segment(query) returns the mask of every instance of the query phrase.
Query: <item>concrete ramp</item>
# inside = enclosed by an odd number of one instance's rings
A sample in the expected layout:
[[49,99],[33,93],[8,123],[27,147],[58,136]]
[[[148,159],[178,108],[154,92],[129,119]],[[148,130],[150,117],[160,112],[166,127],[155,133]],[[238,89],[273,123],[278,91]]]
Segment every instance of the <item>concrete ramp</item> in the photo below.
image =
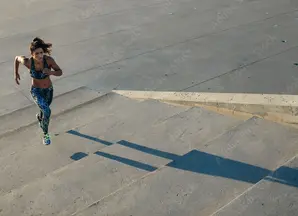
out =
[[[114,93],[100,94],[80,87],[80,92],[86,96],[74,97],[73,104],[57,99],[54,106],[66,107],[54,116],[51,122],[52,145],[44,147],[41,143],[41,132],[36,122],[30,122],[34,116],[30,108],[19,111],[28,119],[21,129],[18,125],[10,124],[9,132],[4,133],[0,138],[0,215],[6,216],[25,215],[140,215],[202,215],[223,214],[234,206],[239,206],[238,201],[253,188],[257,188],[262,182],[279,185],[294,194],[298,192],[295,181],[276,173],[282,167],[291,167],[286,164],[298,153],[298,129],[254,117],[248,120],[243,120],[209,111],[199,107],[176,106],[153,100],[134,100]],[[15,115],[3,118],[3,123],[16,122],[19,117]],[[289,168],[290,172],[295,169]]]

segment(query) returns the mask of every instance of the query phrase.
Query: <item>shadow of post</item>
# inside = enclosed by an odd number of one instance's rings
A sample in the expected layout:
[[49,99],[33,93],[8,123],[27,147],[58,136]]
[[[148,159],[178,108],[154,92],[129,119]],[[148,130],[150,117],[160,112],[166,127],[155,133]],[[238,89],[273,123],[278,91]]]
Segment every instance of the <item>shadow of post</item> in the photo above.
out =
[[103,144],[109,146],[113,144],[112,142],[107,142],[109,141],[102,140],[98,138],[83,134],[77,131],[73,130],[70,130],[66,132],[66,133],[78,136],[89,140]]
[[[284,184],[289,186],[298,187],[298,170],[293,168],[283,166],[275,171],[234,160],[215,155],[197,150],[193,150],[181,156],[179,155],[159,150],[122,140],[116,143],[117,144],[159,157],[165,158],[172,161],[165,166],[173,168],[201,174],[231,179],[255,184],[263,179],[269,181]],[[98,151],[93,154],[114,160],[125,164],[131,166],[151,172],[156,170],[158,168],[153,166],[129,159],[114,155]],[[112,143],[104,140],[79,133],[75,131],[69,131],[68,133],[82,137],[106,145],[112,145]]]
[[265,177],[264,179],[268,181],[274,182],[278,183],[283,184],[294,187],[298,187],[298,172],[297,168],[292,168],[284,166],[282,166],[279,168],[274,172],[270,175]]
[[77,161],[82,159],[83,158],[88,156],[88,154],[81,152],[76,152],[78,153],[74,153],[70,158],[73,160]]
[[271,171],[267,169],[237,161],[218,156],[208,153],[196,150],[192,150],[178,159],[171,162],[166,166],[170,167],[183,170],[184,170],[201,174],[209,175],[226,178],[255,184],[269,174]]
[[156,170],[158,168],[147,164],[136,161],[121,157],[117,156],[102,152],[98,151],[93,154],[95,154],[99,156],[103,156],[103,157],[111,159],[125,164],[131,166],[151,172]]
[[120,140],[122,141],[117,142],[117,144],[134,149],[140,151],[141,151],[148,154],[153,155],[167,159],[172,160],[176,160],[180,158],[182,156],[175,154],[159,150],[147,147],[138,144],[132,143],[124,140]]

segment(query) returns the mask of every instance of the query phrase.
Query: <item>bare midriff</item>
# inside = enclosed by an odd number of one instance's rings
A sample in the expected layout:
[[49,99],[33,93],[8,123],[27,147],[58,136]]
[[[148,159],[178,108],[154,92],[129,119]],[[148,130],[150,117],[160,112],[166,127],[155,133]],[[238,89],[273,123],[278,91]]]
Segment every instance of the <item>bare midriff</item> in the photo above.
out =
[[48,77],[44,79],[34,79],[33,77],[32,81],[32,85],[35,87],[40,88],[48,88],[52,86],[52,83],[49,77]]

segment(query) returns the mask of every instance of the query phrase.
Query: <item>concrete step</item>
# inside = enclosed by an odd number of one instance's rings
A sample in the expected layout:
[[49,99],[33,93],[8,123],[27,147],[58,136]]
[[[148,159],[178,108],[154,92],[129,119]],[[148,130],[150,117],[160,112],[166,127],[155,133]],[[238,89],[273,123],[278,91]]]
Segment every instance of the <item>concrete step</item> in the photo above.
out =
[[[134,131],[126,129],[132,129],[132,127],[128,121],[119,128],[115,128],[102,134],[98,133],[97,137],[113,140],[114,144],[108,148],[105,148],[100,151],[97,151],[95,154],[112,159],[114,159],[120,162],[125,161],[129,163],[135,164],[137,168],[147,167],[146,165],[156,168],[163,166],[171,161],[179,158],[191,150],[201,147],[209,141],[221,135],[242,122],[238,120],[227,117],[198,108],[192,108],[176,115],[156,122],[150,126],[136,127]],[[78,130],[80,134],[91,134],[93,135],[97,132],[92,132],[92,128],[98,128],[98,122],[94,122]]]
[[245,192],[223,208],[211,215],[214,216],[249,216],[253,215],[264,216],[270,215],[271,216],[290,216],[297,215],[298,209],[297,201],[298,199],[298,169],[297,171],[298,163],[298,157],[296,156],[288,162],[282,166],[278,168],[275,172],[271,174],[255,185],[247,190]]
[[[265,177],[273,170],[285,163],[288,159],[293,157],[297,153],[298,131],[293,128],[280,125],[260,119],[252,118],[221,136],[196,149],[191,150],[186,154],[178,158],[153,174],[134,183],[103,199],[100,199],[75,215],[172,215],[193,215],[208,216],[231,201]],[[126,163],[123,159],[122,163]]]
[[[56,145],[46,147],[38,143],[24,148],[20,151],[0,157],[0,173],[1,177],[0,186],[0,196],[10,192],[14,189],[25,185],[34,180],[45,176],[49,173],[53,171],[69,164],[85,156],[90,152],[93,152],[100,148],[99,144],[90,142],[86,145],[86,140],[79,137],[75,137],[68,134],[63,134],[62,136],[56,137],[52,140]],[[65,139],[62,144],[61,139]],[[17,144],[21,145],[21,141]],[[85,152],[80,154],[77,152]]]
[[[0,172],[1,179],[0,188],[4,188],[0,202],[0,207],[4,215],[26,215],[37,214],[41,212],[45,215],[57,215],[60,211],[62,215],[68,215],[86,207],[97,200],[109,195],[122,187],[168,163],[180,155],[165,152],[151,148],[157,145],[162,149],[168,149],[172,152],[183,153],[194,147],[190,144],[200,137],[200,141],[195,143],[205,144],[203,142],[209,140],[241,122],[235,119],[223,116],[197,108],[177,107],[155,101],[135,101],[113,94],[113,99],[104,101],[98,108],[97,112],[101,112],[102,116],[97,118],[94,122],[80,128],[75,128],[54,138],[54,145],[48,146],[45,154],[44,146],[40,145],[29,146],[25,149],[10,156],[3,157],[0,161],[1,167]],[[142,140],[146,134],[145,139],[149,139],[148,135],[157,137],[152,141],[156,144],[148,143],[149,147],[131,143],[124,140]],[[184,132],[184,137],[177,129],[187,126],[193,128],[188,132]],[[12,168],[6,168],[8,164],[14,164]],[[206,122],[213,119],[217,118],[217,121]],[[73,164],[71,160],[79,160]],[[113,145],[114,140],[120,141]],[[14,206],[14,209],[6,206]],[[45,193],[46,197],[41,198]],[[181,137],[176,140],[176,136]],[[126,163],[118,163],[124,161]]]
[[[53,138],[52,145],[44,147],[41,143],[41,137],[37,134],[38,128],[29,127],[25,130],[13,135],[0,139],[0,174],[1,178],[0,185],[0,195],[6,193],[15,188],[28,183],[36,178],[42,177],[47,174],[80,158],[103,148],[113,143],[109,141],[104,141],[97,138],[92,138],[86,135],[80,134],[74,130],[69,130],[73,127],[83,125],[93,121],[99,122],[106,127],[97,128],[98,132],[101,133],[107,130],[105,122],[108,122],[116,128],[121,116],[131,116],[131,129],[135,130],[140,126],[142,119],[146,118],[147,114],[152,110],[167,111],[167,113],[157,111],[151,118],[152,121],[157,121],[161,118],[166,118],[188,109],[184,107],[177,107],[151,101],[142,102],[133,100],[114,94],[109,94],[102,97],[97,101],[89,104],[83,107],[64,114],[58,117],[58,119],[54,119],[52,127],[55,131],[62,133]],[[143,109],[138,118],[132,118],[138,107]],[[150,128],[150,124],[144,127]]]
[[45,178],[39,179],[19,189],[0,197],[0,215],[10,216],[21,215],[25,216],[41,214],[42,215],[59,215],[59,212],[64,211],[61,215],[69,215],[76,210],[89,205],[100,197],[108,195],[132,182],[135,179],[139,178],[149,172],[141,169],[137,169],[131,166],[129,166],[101,157],[95,155],[91,155],[58,170],[50,174]]
[[[184,109],[180,112],[173,113],[169,113],[170,109],[173,105],[163,104],[156,101],[152,101],[151,106],[156,105],[155,108],[145,110],[147,105],[145,103],[129,113],[125,112],[121,113],[117,113],[117,118],[119,118],[117,126],[107,122],[103,123],[100,121],[95,121],[78,129],[77,132],[106,140],[109,140],[113,142],[125,141],[152,148],[177,154],[184,154],[189,151],[202,145],[208,141],[217,137],[230,129],[243,122],[244,121],[225,116],[196,107],[192,108]],[[142,110],[146,115],[138,114],[137,109]],[[139,125],[135,126],[135,119],[137,119]],[[160,116],[157,120],[153,117],[157,115]],[[182,109],[183,107],[178,107]]]
[[[24,71],[23,74],[20,71],[21,75],[22,81],[19,86],[15,87],[13,83],[8,82],[4,80],[0,80],[0,83],[2,88],[0,94],[0,116],[9,114],[18,110],[28,108],[29,106],[34,104],[30,91],[32,81],[29,75],[28,71]],[[78,81],[74,82],[70,79],[64,80],[66,79],[61,78],[55,82],[55,78],[52,78],[54,89],[54,96],[53,94],[54,99],[65,94],[71,93],[87,85]],[[2,90],[5,86],[5,90],[3,92]],[[1,85],[4,83],[4,86]]]
[[[113,93],[102,96],[96,98],[83,106],[79,106],[68,111],[52,117],[49,129],[50,134],[53,136],[61,132],[64,132],[73,128],[81,126],[91,122],[99,118],[106,117],[113,114],[106,112],[105,108],[108,110],[113,108],[118,110],[118,106],[123,106],[124,108],[126,103],[128,105],[126,107],[134,105],[138,103],[125,98],[118,95],[117,100],[112,99],[117,97]],[[37,123],[37,122],[26,127],[23,127],[22,130],[15,131],[11,133],[7,133],[0,138],[0,158],[8,155],[13,154],[31,145],[37,145],[41,143],[41,138],[42,132]],[[24,117],[27,118],[28,114],[24,111]],[[17,116],[13,116],[15,122],[17,122]],[[31,119],[35,117],[33,112]],[[8,117],[6,120],[9,121]],[[67,101],[67,98],[64,99]]]
[[[59,95],[59,96],[55,97],[51,106],[52,112],[52,116],[56,116],[70,110],[91,102],[104,94],[102,94],[84,87],[81,87],[70,91]],[[37,121],[35,115],[39,109],[36,104],[32,104],[19,109],[7,114],[0,116],[0,138],[8,133],[12,133],[13,131],[22,129],[31,125],[36,124]],[[6,101],[0,100],[4,103]],[[6,99],[11,99],[10,97]]]

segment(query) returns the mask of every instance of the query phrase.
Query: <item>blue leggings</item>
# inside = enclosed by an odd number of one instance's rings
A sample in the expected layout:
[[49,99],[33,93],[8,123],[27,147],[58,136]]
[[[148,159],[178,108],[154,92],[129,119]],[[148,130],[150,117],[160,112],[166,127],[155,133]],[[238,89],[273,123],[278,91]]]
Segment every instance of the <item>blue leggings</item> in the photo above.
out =
[[40,109],[39,119],[41,120],[40,122],[40,126],[42,129],[44,134],[47,134],[50,120],[51,112],[50,106],[52,102],[53,96],[53,88],[52,86],[48,88],[40,88],[34,87],[32,86],[30,91],[31,95],[34,100],[34,101],[38,106]]

